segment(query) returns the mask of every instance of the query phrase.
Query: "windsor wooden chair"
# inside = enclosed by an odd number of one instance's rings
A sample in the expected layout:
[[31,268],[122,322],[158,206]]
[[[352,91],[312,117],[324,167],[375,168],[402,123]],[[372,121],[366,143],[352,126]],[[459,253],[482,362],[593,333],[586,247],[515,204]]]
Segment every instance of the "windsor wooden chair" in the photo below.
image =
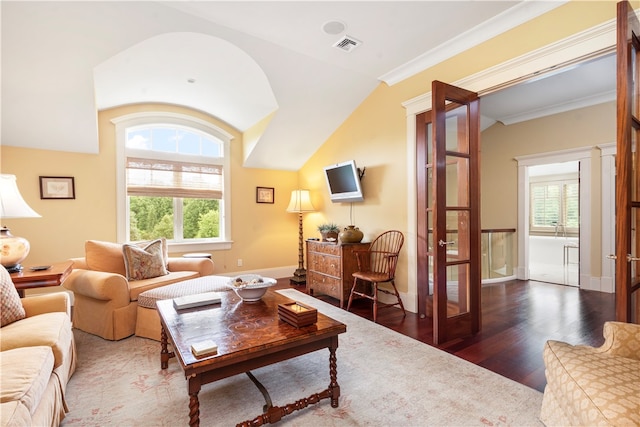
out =
[[[373,241],[368,250],[355,250],[359,270],[352,274],[354,280],[348,301],[347,310],[350,310],[354,295],[367,298],[373,301],[373,319],[376,323],[378,309],[399,305],[406,317],[406,312],[395,284],[395,273],[399,254],[404,242],[404,236],[400,231],[390,230],[381,234]],[[396,297],[396,302],[390,303],[381,303],[378,298],[379,292]],[[391,290],[379,286],[385,283],[391,283]],[[368,283],[370,286],[358,287],[359,281]]]

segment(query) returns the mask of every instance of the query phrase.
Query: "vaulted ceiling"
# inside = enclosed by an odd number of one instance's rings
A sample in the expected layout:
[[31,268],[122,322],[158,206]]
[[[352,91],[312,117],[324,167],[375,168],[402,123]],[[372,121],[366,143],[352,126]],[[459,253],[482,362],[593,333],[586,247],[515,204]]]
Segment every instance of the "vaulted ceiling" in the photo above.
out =
[[[209,113],[243,132],[261,127],[254,145],[245,147],[245,166],[297,171],[379,83],[391,85],[564,3],[531,1],[355,1],[351,2],[303,1],[272,1],[86,2],[41,2],[1,1],[2,82],[2,145],[91,153],[98,153],[97,110],[147,101],[183,105]],[[503,114],[515,115],[513,107]],[[492,110],[483,104],[485,115]]]

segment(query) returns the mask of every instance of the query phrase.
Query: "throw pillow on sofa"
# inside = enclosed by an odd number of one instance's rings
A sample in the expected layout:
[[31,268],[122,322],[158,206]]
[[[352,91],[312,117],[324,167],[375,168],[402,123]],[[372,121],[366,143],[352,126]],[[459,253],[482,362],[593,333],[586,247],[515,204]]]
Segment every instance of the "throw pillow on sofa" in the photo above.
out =
[[26,314],[18,293],[11,279],[10,275],[4,266],[0,265],[0,299],[1,327],[25,318]]
[[160,276],[168,274],[164,258],[162,240],[158,239],[150,243],[144,247],[139,247],[138,245],[128,244],[122,245],[123,255],[127,280],[141,280]]
[[[90,270],[100,271],[114,273],[127,277],[127,275],[123,253],[123,245],[118,243],[94,240],[87,240],[85,243],[85,260]],[[153,241],[142,241],[129,243],[143,249],[157,240],[160,240],[162,244],[162,254],[166,269],[168,261],[168,246],[165,238],[161,238]]]

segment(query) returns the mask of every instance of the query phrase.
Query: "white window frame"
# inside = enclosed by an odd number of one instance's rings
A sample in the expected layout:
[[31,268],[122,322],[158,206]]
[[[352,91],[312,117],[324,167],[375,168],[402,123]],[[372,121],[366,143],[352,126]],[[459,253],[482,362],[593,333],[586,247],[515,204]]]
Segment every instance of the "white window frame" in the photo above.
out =
[[564,223],[567,208],[566,203],[566,192],[565,186],[571,184],[575,184],[579,185],[579,180],[577,172],[576,174],[564,175],[542,176],[530,177],[529,187],[530,185],[529,198],[530,196],[529,224],[529,230],[534,234],[556,234],[559,236],[577,236],[579,232],[579,227],[569,227],[565,224],[559,224],[555,229],[551,226],[533,226],[533,195],[531,189],[534,185],[543,186],[552,184],[556,184],[560,186],[560,205],[559,220]]
[[232,244],[231,231],[231,195],[230,146],[233,136],[222,129],[203,120],[182,114],[167,112],[144,112],[125,115],[112,119],[116,130],[116,166],[117,230],[117,241],[124,244],[128,239],[129,219],[126,185],[126,130],[131,127],[148,125],[167,124],[191,128],[206,133],[223,142],[223,156],[222,161],[224,186],[223,191],[222,208],[220,214],[220,225],[221,237],[214,239],[200,240],[193,242],[169,243],[169,251],[174,252],[182,252],[230,249]]

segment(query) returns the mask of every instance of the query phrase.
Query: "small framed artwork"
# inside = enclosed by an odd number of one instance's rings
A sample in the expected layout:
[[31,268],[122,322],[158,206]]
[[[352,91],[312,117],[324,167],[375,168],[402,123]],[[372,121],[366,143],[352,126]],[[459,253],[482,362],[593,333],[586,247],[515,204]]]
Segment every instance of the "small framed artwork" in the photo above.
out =
[[256,187],[256,203],[265,203],[274,204],[274,188],[270,187]]
[[40,199],[75,199],[75,192],[74,177],[62,177],[40,176]]

